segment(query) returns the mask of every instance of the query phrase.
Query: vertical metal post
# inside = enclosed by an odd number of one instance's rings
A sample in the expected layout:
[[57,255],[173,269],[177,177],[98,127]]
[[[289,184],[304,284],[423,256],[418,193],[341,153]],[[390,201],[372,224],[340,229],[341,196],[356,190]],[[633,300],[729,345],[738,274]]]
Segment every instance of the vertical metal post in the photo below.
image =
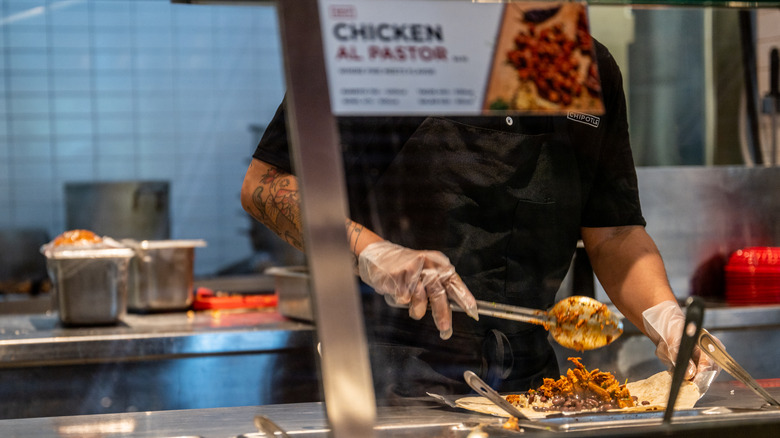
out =
[[755,40],[754,29],[754,12],[749,10],[738,10],[740,30],[743,67],[743,77],[745,85],[746,110],[747,114],[747,137],[751,151],[753,160],[755,165],[759,165],[763,164],[763,155],[762,151],[759,127],[757,103],[758,98],[756,68]]
[[357,282],[351,268],[351,258],[346,237],[345,220],[347,216],[346,187],[336,121],[331,110],[317,0],[277,0],[277,4],[287,84],[287,111],[293,162],[302,196],[302,218],[307,257],[310,273],[316,326],[321,345],[321,368],[326,410],[333,436],[363,438],[373,436],[376,407]]

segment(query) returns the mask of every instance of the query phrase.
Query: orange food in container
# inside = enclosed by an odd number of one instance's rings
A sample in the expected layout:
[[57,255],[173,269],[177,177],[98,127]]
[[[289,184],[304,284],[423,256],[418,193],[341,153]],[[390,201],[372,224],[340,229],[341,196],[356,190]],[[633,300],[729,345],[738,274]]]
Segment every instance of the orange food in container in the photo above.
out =
[[98,236],[87,230],[72,230],[63,233],[50,242],[41,247],[41,252],[46,258],[48,272],[54,286],[56,307],[62,324],[73,326],[108,325],[117,323],[126,312],[128,269],[130,261],[134,254],[132,250],[110,238]]

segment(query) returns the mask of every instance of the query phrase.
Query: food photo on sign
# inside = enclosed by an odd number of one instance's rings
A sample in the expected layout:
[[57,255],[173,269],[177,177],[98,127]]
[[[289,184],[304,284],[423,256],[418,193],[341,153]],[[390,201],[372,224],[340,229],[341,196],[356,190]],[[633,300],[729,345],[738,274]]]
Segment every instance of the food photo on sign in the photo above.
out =
[[573,110],[602,115],[604,109],[601,98],[601,89],[593,42],[589,30],[586,5],[582,3],[523,2],[506,4],[496,43],[492,66],[485,95],[484,108],[485,112],[502,111],[535,111],[549,113],[562,113]]

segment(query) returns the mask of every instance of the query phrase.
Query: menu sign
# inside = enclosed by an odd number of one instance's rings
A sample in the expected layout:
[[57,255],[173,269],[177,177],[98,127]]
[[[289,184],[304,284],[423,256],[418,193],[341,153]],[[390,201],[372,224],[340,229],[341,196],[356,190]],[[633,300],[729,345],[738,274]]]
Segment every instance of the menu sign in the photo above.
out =
[[585,3],[567,2],[470,3],[429,0],[319,0],[327,74],[333,113],[337,115],[409,115],[416,114],[471,115],[512,112],[565,113],[569,111],[581,111],[595,114],[603,111],[598,74],[587,24]]

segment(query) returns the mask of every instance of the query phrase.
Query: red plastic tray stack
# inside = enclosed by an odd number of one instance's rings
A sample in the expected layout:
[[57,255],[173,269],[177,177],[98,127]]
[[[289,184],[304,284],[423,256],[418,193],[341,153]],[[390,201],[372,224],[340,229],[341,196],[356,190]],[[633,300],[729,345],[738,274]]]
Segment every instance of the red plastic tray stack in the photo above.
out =
[[731,255],[725,269],[725,283],[726,300],[729,305],[740,306],[775,304],[780,304],[780,247],[748,247],[736,251]]

